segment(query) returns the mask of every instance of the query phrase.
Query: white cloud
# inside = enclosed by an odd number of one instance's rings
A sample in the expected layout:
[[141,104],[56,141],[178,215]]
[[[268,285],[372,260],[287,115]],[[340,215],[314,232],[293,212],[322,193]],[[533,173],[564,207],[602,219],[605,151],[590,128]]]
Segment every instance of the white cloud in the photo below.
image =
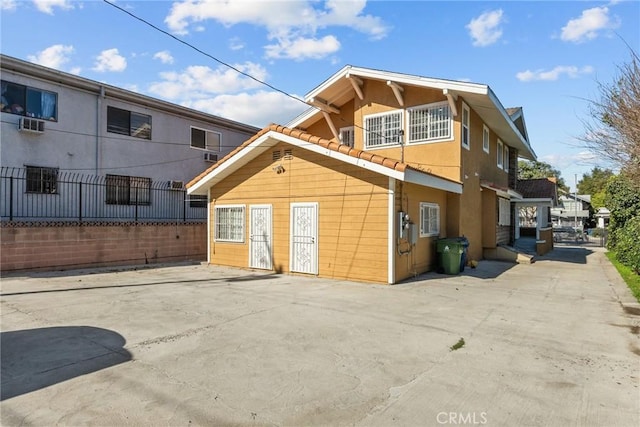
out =
[[235,37],[229,40],[229,48],[232,50],[240,50],[244,48],[245,46],[245,44],[239,38]]
[[574,66],[557,66],[550,71],[540,70],[532,71],[528,70],[515,74],[517,79],[524,82],[535,81],[557,81],[562,75],[566,75],[571,78],[576,78],[581,75],[593,73],[594,70],[592,66],[585,66],[581,68]]
[[39,52],[35,55],[28,55],[27,59],[32,62],[40,65],[60,70],[62,70],[62,66],[69,61],[69,55],[74,52],[74,46],[58,44],[57,45],[53,45]]
[[156,59],[160,60],[163,64],[172,64],[174,63],[174,59],[170,53],[169,51],[165,50],[164,51],[160,51],[154,54],[153,58]]
[[[251,2],[240,0],[235,1],[223,0],[185,0],[174,3],[170,12],[165,21],[170,30],[178,34],[186,34],[191,26],[207,20],[213,20],[228,26],[243,23],[261,26],[268,30],[268,40],[276,40],[277,44],[271,44],[265,47],[270,57],[303,58],[320,58],[331,54],[340,44],[335,36],[329,35],[320,38],[316,37],[319,30],[334,27],[349,27],[368,35],[373,39],[380,39],[386,36],[389,30],[380,17],[362,14],[367,0],[342,1],[338,0],[327,0],[323,2],[308,0],[275,2],[271,1]],[[312,41],[312,46],[315,50],[313,55],[307,55],[299,50],[287,48]]]
[[304,103],[277,92],[259,91],[253,94],[247,93],[241,93],[233,95],[221,95],[209,98],[183,103],[185,106],[244,123],[250,124],[262,128],[273,122],[279,124],[285,124],[308,108]]
[[596,38],[599,31],[617,28],[620,22],[612,20],[609,16],[609,11],[608,7],[604,6],[584,10],[579,18],[572,19],[562,28],[561,39],[564,41],[574,42],[578,43]]
[[103,72],[111,71],[114,72],[121,72],[125,70],[127,66],[127,62],[125,57],[121,56],[117,48],[114,48],[102,51],[96,59],[95,65],[93,69],[94,71]]
[[266,46],[266,58],[285,58],[297,60],[302,60],[307,58],[318,59],[323,58],[339,50],[340,48],[340,43],[334,36],[330,35],[322,38],[323,39],[305,38],[300,37],[294,40],[285,39],[280,40],[278,44],[270,45]]
[[17,9],[17,1],[15,0],[0,0],[0,10],[7,11],[12,11]]
[[44,13],[52,15],[54,14],[54,8],[57,7],[61,9],[66,10],[73,9],[74,7],[71,0],[34,0],[34,4],[38,10]]
[[[159,74],[163,81],[152,83],[149,88],[150,92],[158,96],[178,102],[185,102],[190,99],[208,98],[213,94],[230,93],[256,88],[262,86],[259,82],[242,75],[233,70],[222,66],[214,70],[206,66],[190,66],[180,73],[176,72],[167,72]],[[249,62],[233,66],[239,70],[263,81],[268,77],[266,70],[258,64]]]
[[469,33],[473,40],[473,45],[482,47],[490,45],[498,41],[502,34],[502,30],[499,26],[504,22],[502,9],[492,11],[483,13],[476,18],[472,19],[466,27],[469,31]]

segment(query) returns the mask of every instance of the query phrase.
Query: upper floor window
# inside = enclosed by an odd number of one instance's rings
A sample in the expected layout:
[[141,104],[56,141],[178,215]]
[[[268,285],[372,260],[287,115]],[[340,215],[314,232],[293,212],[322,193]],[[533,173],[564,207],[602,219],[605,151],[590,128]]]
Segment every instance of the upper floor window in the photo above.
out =
[[58,185],[58,169],[54,168],[44,167],[26,166],[26,192],[29,193],[52,194],[56,194]]
[[212,151],[220,151],[221,145],[222,134],[218,132],[210,131],[194,127],[191,127],[191,147],[196,148],[204,149]]
[[489,128],[485,125],[483,125],[483,150],[487,153],[489,153],[490,149],[490,137]]
[[112,175],[106,175],[106,203],[120,205],[150,205],[151,178],[130,176]]
[[470,150],[470,111],[468,106],[463,102],[462,115],[462,123],[461,142],[462,146]]
[[505,145],[504,144],[503,151],[503,170],[506,172],[508,172],[509,168],[509,147]]
[[420,237],[426,237],[437,236],[439,233],[440,220],[439,213],[439,205],[432,203],[420,202]]
[[1,83],[1,111],[39,119],[57,121],[57,93],[46,91],[2,80]]
[[355,141],[354,132],[354,126],[349,126],[351,127],[345,127],[341,128],[339,132],[340,136],[340,142],[341,144],[346,145],[353,148],[354,146],[354,139]]
[[497,167],[501,169],[503,168],[503,159],[504,161],[503,154],[503,145],[502,141],[498,138],[497,147]]
[[143,139],[151,140],[151,116],[113,107],[109,106],[107,110],[107,131],[113,133],[131,136]]
[[365,148],[373,148],[395,144],[401,142],[401,136],[403,129],[403,111],[399,110],[367,116],[364,119],[364,126],[366,130],[365,135]]
[[409,143],[413,142],[449,139],[451,136],[451,127],[452,123],[448,102],[439,103],[420,106],[407,109],[408,117],[408,137],[407,139]]

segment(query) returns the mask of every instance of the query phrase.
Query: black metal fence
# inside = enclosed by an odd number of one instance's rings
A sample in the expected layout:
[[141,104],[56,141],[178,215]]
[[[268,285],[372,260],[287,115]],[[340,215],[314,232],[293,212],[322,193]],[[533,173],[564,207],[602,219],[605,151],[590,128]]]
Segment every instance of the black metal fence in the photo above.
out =
[[181,183],[173,181],[154,181],[144,178],[111,175],[103,176],[95,176],[70,173],[61,173],[54,169],[32,168],[13,168],[1,167],[0,172],[0,214],[2,221],[38,221],[47,220],[89,222],[102,221],[149,222],[153,221],[174,222],[206,222],[206,200],[199,198],[189,198]]

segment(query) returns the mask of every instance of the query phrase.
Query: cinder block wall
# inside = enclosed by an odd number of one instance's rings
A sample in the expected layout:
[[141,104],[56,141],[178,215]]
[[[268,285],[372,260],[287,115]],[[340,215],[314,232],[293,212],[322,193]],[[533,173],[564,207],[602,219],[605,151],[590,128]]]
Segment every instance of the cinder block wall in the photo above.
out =
[[206,223],[178,224],[129,224],[107,225],[68,225],[58,223],[53,226],[37,226],[3,225],[0,229],[0,270],[4,272],[27,270],[60,270],[93,267],[187,261],[206,261]]

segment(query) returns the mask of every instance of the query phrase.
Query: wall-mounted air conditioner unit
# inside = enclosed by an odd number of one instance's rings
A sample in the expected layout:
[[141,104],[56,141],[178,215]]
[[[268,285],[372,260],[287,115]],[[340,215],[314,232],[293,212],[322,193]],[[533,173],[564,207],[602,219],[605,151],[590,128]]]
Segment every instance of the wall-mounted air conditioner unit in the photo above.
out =
[[204,153],[204,160],[208,162],[212,162],[214,163],[218,161],[218,155],[213,153],[209,153],[208,152]]
[[21,117],[19,120],[18,127],[19,131],[31,132],[36,133],[43,133],[45,129],[45,121],[33,118],[25,117]]
[[184,185],[183,181],[178,181],[170,180],[172,181],[168,181],[168,188],[172,190],[182,190],[184,189]]

